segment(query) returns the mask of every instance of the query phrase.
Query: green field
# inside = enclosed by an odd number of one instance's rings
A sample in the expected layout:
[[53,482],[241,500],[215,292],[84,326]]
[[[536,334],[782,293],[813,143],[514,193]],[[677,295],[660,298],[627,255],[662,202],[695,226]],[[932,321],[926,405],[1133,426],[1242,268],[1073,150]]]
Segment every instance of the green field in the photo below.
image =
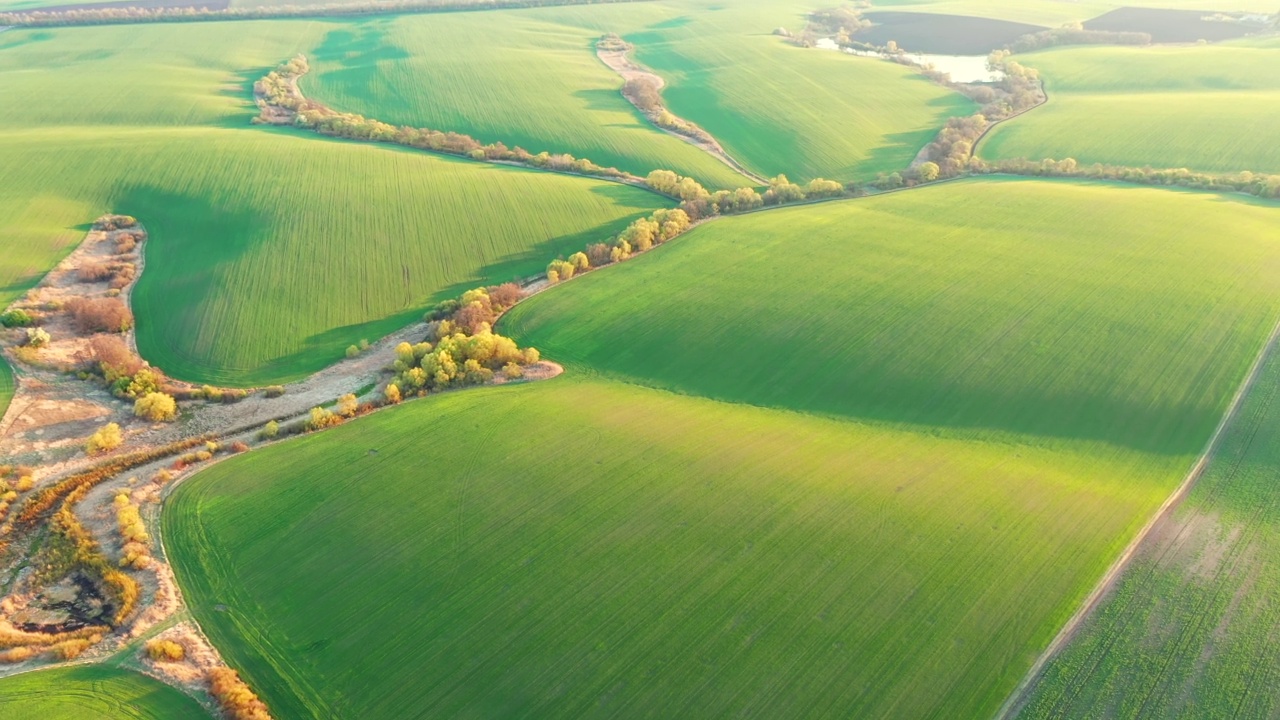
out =
[[201,626],[280,717],[404,718],[406,713],[447,717],[834,717],[972,715],[995,707],[1144,513],[1157,504],[1168,483],[1138,453],[1062,451],[975,442],[720,403],[591,379],[568,378],[531,386],[470,391],[434,398],[215,466],[179,488],[163,515],[168,552]]
[[1264,336],[1280,315],[1280,238],[1273,232],[1280,207],[1211,195],[1097,184],[990,179],[955,182],[907,193],[721,219],[645,259],[580,279],[521,304],[502,321],[506,331],[559,360],[630,381],[723,400],[928,427],[1023,433],[1049,438],[1099,440],[1162,453],[1198,453]]
[[[143,356],[178,378],[231,384],[257,384],[299,377],[338,359],[349,344],[395,330],[429,302],[467,286],[537,273],[549,257],[603,236],[666,200],[645,191],[611,183],[470,162],[407,150],[325,140],[309,134],[251,126],[246,82],[262,72],[247,69],[289,56],[289,46],[311,23],[280,22],[143,26],[7,32],[0,36],[0,87],[13,101],[0,109],[0,208],[9,219],[3,265],[17,290],[33,282],[81,237],[91,219],[108,210],[137,215],[153,235],[135,298]],[[154,64],[167,67],[158,83]]]
[[[222,463],[179,489],[163,515],[170,556],[202,626],[278,712],[291,717],[390,717],[410,706],[453,717],[532,716],[974,716],[992,713],[1117,552],[1191,464],[1280,309],[1280,241],[1263,233],[1277,209],[1243,200],[1097,185],[984,179],[877,198],[721,219],[659,251],[539,295],[504,319],[503,328],[568,365],[568,377],[532,386],[467,391],[418,402],[339,429]],[[1007,215],[990,217],[993,192]]]
[[1280,677],[1280,661],[1274,651],[1280,632],[1280,609],[1274,601],[1280,589],[1280,570],[1274,561],[1280,551],[1280,493],[1275,482],[1280,450],[1280,354],[1272,353],[1247,401],[1226,434],[1220,451],[1183,505],[1152,534],[1115,589],[1064,652],[1051,661],[1020,716],[1028,718],[1077,717],[1276,717],[1280,703],[1274,690]]
[[[536,151],[566,152],[640,175],[661,167],[700,179],[709,186],[734,188],[754,183],[700,149],[654,128],[619,94],[620,78],[595,57],[593,43],[600,33],[544,19],[542,15],[522,11],[398,17],[334,26],[311,53],[313,72],[301,82],[302,91],[337,108],[358,112],[390,122],[465,132],[484,142],[498,141]],[[494,25],[502,27],[501,43],[486,37]]]
[[978,148],[978,154],[989,159],[1025,157],[1031,159],[1074,157],[1083,164],[1099,163],[1141,167],[1171,168],[1184,167],[1199,171],[1280,173],[1280,127],[1271,119],[1280,114],[1280,78],[1268,70],[1280,64],[1280,43],[1252,40],[1214,46],[1131,48],[1099,47],[1057,49],[1018,57],[1019,62],[1040,70],[1050,97],[1049,103],[1026,115],[998,126]]
[[[390,18],[333,29],[315,51],[317,73],[302,82],[305,91],[334,106],[400,122],[462,129],[484,140],[516,141],[529,149],[558,148],[641,173],[662,165],[701,178],[710,186],[742,185],[745,181],[723,165],[678,140],[654,134],[616,91],[621,81],[593,57],[592,42],[604,31],[618,32],[637,45],[637,57],[670,82],[665,94],[672,111],[707,128],[744,167],[769,177],[784,172],[796,180],[822,176],[847,182],[905,168],[948,117],[972,113],[974,106],[966,99],[929,83],[911,70],[891,63],[795,48],[768,34],[778,25],[800,28],[806,3],[733,1],[712,9],[688,0],[665,2]],[[502,27],[502,43],[484,42],[494,27]]]
[[16,676],[0,679],[0,716],[10,720],[168,720],[208,718],[208,713],[194,700],[169,686],[134,672],[98,665],[86,665],[24,673]]

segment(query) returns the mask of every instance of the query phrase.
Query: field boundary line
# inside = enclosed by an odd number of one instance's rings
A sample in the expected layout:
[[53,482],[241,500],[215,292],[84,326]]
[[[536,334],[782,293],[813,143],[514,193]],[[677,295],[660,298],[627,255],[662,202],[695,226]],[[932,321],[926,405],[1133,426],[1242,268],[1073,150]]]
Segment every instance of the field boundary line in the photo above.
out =
[[1275,348],[1280,337],[1280,321],[1277,321],[1237,390],[1200,456],[1180,483],[1142,527],[1113,563],[1034,663],[1002,705],[995,716],[996,720],[1010,720],[1025,706],[1027,692],[1040,677],[1049,660],[1058,655],[1075,636],[1084,620],[1089,617],[1116,583],[1156,525],[1180,505],[1203,474],[1216,452],[1225,431],[1239,413],[1245,398],[1256,382],[1266,360]]

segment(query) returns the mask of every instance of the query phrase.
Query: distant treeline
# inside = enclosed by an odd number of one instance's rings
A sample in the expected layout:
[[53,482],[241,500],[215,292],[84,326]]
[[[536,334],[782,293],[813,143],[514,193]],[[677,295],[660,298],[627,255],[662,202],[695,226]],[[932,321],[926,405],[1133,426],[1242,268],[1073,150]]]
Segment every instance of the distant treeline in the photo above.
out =
[[1140,32],[1124,32],[1089,30],[1077,27],[1065,27],[1051,29],[1022,36],[1009,45],[1007,49],[1015,53],[1022,53],[1062,45],[1134,45],[1139,46],[1150,45],[1154,39],[1150,33]]
[[195,7],[125,7],[70,9],[50,12],[37,10],[0,13],[0,25],[36,27],[49,26],[211,21],[400,13],[422,13],[531,8],[573,5],[647,2],[651,0],[375,0],[367,2],[298,6],[289,5],[274,7],[230,7],[219,9]]
[[1263,198],[1280,199],[1280,175],[1269,175],[1246,171],[1232,174],[1215,174],[1191,171],[1185,168],[1165,169],[1139,168],[1100,164],[1082,165],[1072,158],[1060,160],[1048,159],[1037,161],[1022,159],[991,161],[974,158],[970,168],[976,174],[1008,174],[1045,177],[1063,177],[1107,180],[1154,186],[1185,187],[1190,189],[1245,193]]

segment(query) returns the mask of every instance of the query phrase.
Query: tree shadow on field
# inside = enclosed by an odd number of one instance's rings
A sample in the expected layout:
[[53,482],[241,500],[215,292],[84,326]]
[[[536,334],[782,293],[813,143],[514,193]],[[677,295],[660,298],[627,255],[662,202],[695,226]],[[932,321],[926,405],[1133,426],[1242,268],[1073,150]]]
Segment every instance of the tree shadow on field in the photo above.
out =
[[[236,102],[238,110],[243,111],[244,115],[238,114],[230,115],[210,124],[216,127],[233,128],[238,129],[250,125],[251,119],[258,114],[258,109],[254,99],[254,87],[255,83],[273,70],[275,66],[264,68],[248,69],[234,73],[232,81],[219,87],[217,95],[230,98]],[[290,58],[281,58],[282,63]]]

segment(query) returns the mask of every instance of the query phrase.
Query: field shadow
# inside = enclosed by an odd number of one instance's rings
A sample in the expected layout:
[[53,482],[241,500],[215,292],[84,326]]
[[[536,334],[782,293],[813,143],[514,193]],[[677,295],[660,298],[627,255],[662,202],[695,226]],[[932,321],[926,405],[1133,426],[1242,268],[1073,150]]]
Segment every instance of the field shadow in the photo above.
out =
[[[232,128],[242,128],[248,126],[252,118],[258,114],[258,109],[254,99],[254,84],[274,69],[273,66],[260,68],[242,70],[233,74],[233,78],[230,82],[219,87],[215,94],[235,101],[238,110],[245,113],[225,116],[207,124],[215,127]],[[281,58],[282,63],[288,58]]]

